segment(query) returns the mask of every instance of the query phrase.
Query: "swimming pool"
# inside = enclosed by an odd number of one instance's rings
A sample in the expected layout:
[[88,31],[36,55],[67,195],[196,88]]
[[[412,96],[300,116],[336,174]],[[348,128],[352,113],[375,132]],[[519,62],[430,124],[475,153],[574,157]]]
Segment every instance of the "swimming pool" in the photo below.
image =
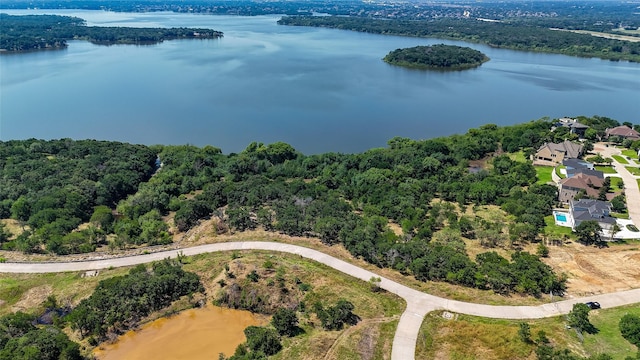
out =
[[566,222],[567,220],[566,215],[562,214],[557,214],[556,212],[556,220],[562,222]]

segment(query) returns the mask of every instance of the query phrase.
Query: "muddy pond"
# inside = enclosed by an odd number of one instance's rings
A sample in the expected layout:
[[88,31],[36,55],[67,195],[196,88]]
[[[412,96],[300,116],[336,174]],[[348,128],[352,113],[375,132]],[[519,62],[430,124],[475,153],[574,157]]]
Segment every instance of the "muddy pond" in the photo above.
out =
[[193,360],[206,359],[218,359],[219,352],[228,356],[232,355],[238,345],[246,340],[243,331],[247,327],[253,325],[263,325],[267,323],[267,318],[250,312],[217,307],[209,305],[204,308],[187,310],[168,318],[162,318],[146,324],[136,331],[130,331],[119,337],[116,343],[100,345],[93,353],[100,360],[109,360],[188,359]]

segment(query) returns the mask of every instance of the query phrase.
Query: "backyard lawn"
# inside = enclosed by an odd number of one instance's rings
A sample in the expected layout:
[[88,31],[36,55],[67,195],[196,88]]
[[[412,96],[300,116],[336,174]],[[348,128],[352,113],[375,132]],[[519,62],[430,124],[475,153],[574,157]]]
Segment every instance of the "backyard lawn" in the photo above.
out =
[[620,191],[624,189],[624,184],[622,178],[618,177],[612,177],[609,177],[610,181],[611,190],[615,192],[618,191]]
[[566,227],[560,226],[555,224],[554,215],[549,215],[544,218],[546,225],[544,229],[544,234],[548,236],[552,239],[557,240],[563,239],[565,236],[572,237],[572,230],[570,227]]
[[535,169],[536,169],[538,181],[536,182],[539,184],[546,184],[550,182],[554,182],[552,180],[552,172],[554,168],[550,166],[536,166]]
[[527,160],[524,154],[524,151],[520,151],[513,153],[509,153],[508,155],[511,160],[524,163],[528,161]]

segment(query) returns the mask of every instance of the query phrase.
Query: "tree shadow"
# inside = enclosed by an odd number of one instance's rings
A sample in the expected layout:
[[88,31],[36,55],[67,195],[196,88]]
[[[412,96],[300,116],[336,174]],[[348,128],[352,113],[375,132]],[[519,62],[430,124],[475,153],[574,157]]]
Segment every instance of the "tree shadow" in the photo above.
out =
[[589,326],[585,326],[585,328],[581,330],[589,334],[594,335],[599,333],[601,331],[592,324],[587,325]]
[[295,327],[291,329],[289,336],[291,337],[295,337],[299,335],[302,335],[306,333],[304,329],[298,326],[295,326]]
[[355,314],[351,313],[350,316],[347,317],[344,322],[347,324],[352,326],[357,324],[361,319],[360,317]]

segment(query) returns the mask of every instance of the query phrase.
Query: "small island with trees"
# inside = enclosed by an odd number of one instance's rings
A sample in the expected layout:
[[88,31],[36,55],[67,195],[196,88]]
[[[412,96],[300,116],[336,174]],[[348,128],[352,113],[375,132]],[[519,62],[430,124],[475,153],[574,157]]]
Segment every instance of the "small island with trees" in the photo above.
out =
[[383,60],[389,64],[413,68],[424,69],[447,70],[461,70],[474,68],[489,60],[487,56],[481,52],[467,47],[441,44],[427,46],[418,46],[409,48],[397,49],[386,55]]

